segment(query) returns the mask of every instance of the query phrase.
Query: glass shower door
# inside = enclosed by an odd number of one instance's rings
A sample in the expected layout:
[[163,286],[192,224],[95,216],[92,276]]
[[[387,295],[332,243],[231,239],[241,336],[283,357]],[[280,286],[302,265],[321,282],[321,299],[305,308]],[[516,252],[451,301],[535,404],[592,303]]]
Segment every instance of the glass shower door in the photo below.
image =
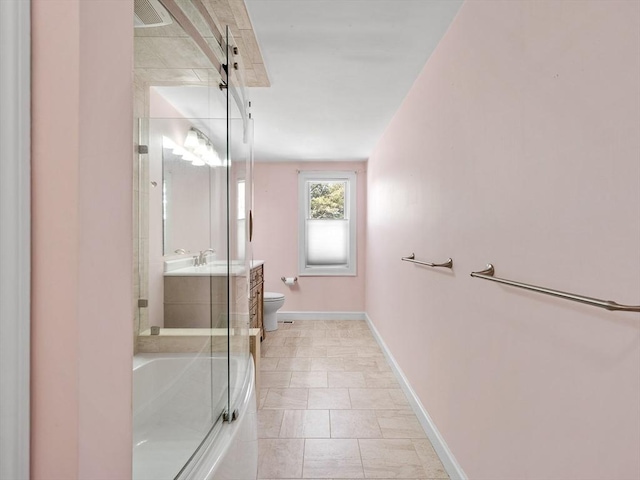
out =
[[[228,247],[228,168],[225,164],[227,119],[175,118],[150,118],[145,123],[147,154],[140,155],[140,223],[145,230],[142,234],[139,248],[141,292],[146,296],[141,308],[137,361],[138,366],[134,371],[134,479],[173,479],[181,475],[220,426],[228,409],[229,390],[228,349],[230,281]],[[221,94],[216,84],[216,96]]]
[[227,149],[229,184],[229,238],[230,278],[231,285],[229,302],[230,310],[229,349],[229,401],[230,411],[234,412],[242,400],[239,396],[248,378],[251,363],[249,333],[249,303],[251,260],[250,235],[251,220],[248,211],[251,204],[251,188],[250,167],[252,147],[252,139],[248,109],[248,103],[242,64],[233,36],[228,27],[226,31],[227,79]]
[[[231,421],[242,400],[238,397],[250,371],[248,294],[250,278],[249,219],[247,211],[251,203],[251,129],[241,61],[232,35],[215,33],[203,12],[187,0],[177,0],[169,10],[179,9],[186,15],[180,23],[136,31],[136,111],[139,118],[136,137],[139,148],[134,170],[136,226],[136,289],[134,293],[137,302],[133,413],[134,421],[133,479],[183,479],[226,422]],[[167,55],[185,51],[190,55]],[[194,42],[193,35],[204,41]]]

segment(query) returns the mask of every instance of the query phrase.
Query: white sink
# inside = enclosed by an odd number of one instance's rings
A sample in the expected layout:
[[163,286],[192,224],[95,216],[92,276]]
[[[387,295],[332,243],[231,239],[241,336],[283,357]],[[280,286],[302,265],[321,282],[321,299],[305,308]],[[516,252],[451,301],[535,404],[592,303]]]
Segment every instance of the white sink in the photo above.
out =
[[[181,259],[166,260],[164,263],[164,276],[225,276],[230,273],[233,276],[244,275],[246,271],[244,263],[232,263],[229,271],[227,261],[213,261],[201,266],[193,266],[193,258],[179,258]],[[251,261],[251,268],[263,263],[263,261]]]

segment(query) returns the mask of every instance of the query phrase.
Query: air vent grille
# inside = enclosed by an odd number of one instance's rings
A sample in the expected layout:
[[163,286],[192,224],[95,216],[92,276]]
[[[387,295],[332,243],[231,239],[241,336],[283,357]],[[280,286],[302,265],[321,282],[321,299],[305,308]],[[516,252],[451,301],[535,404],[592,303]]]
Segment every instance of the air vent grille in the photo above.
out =
[[171,18],[166,10],[157,0],[134,0],[134,13],[136,18],[135,27],[146,27],[166,25],[172,23]]

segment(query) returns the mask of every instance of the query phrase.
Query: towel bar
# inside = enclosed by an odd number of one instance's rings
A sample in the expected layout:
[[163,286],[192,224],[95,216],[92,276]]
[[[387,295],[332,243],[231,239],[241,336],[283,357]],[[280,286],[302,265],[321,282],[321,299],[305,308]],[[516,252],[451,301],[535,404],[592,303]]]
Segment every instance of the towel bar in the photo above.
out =
[[444,263],[437,264],[419,261],[415,259],[415,255],[413,252],[410,256],[401,258],[402,261],[406,261],[408,262],[431,267],[436,267],[453,268],[453,262],[451,258],[450,258]]
[[640,306],[636,306],[622,305],[612,301],[603,300],[551,289],[514,281],[496,277],[494,277],[495,270],[492,264],[487,264],[487,268],[484,270],[470,273],[472,277],[488,280],[519,288],[549,295],[613,311],[617,311],[640,312]]

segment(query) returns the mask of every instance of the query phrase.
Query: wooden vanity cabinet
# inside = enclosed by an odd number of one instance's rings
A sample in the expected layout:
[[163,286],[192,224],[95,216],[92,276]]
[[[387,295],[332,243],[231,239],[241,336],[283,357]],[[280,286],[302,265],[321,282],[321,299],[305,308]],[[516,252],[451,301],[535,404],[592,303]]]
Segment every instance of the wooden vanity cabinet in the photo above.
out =
[[263,311],[264,289],[264,274],[263,265],[261,264],[252,268],[250,272],[250,299],[249,306],[250,328],[260,328],[260,339],[262,340],[265,334],[263,326]]

